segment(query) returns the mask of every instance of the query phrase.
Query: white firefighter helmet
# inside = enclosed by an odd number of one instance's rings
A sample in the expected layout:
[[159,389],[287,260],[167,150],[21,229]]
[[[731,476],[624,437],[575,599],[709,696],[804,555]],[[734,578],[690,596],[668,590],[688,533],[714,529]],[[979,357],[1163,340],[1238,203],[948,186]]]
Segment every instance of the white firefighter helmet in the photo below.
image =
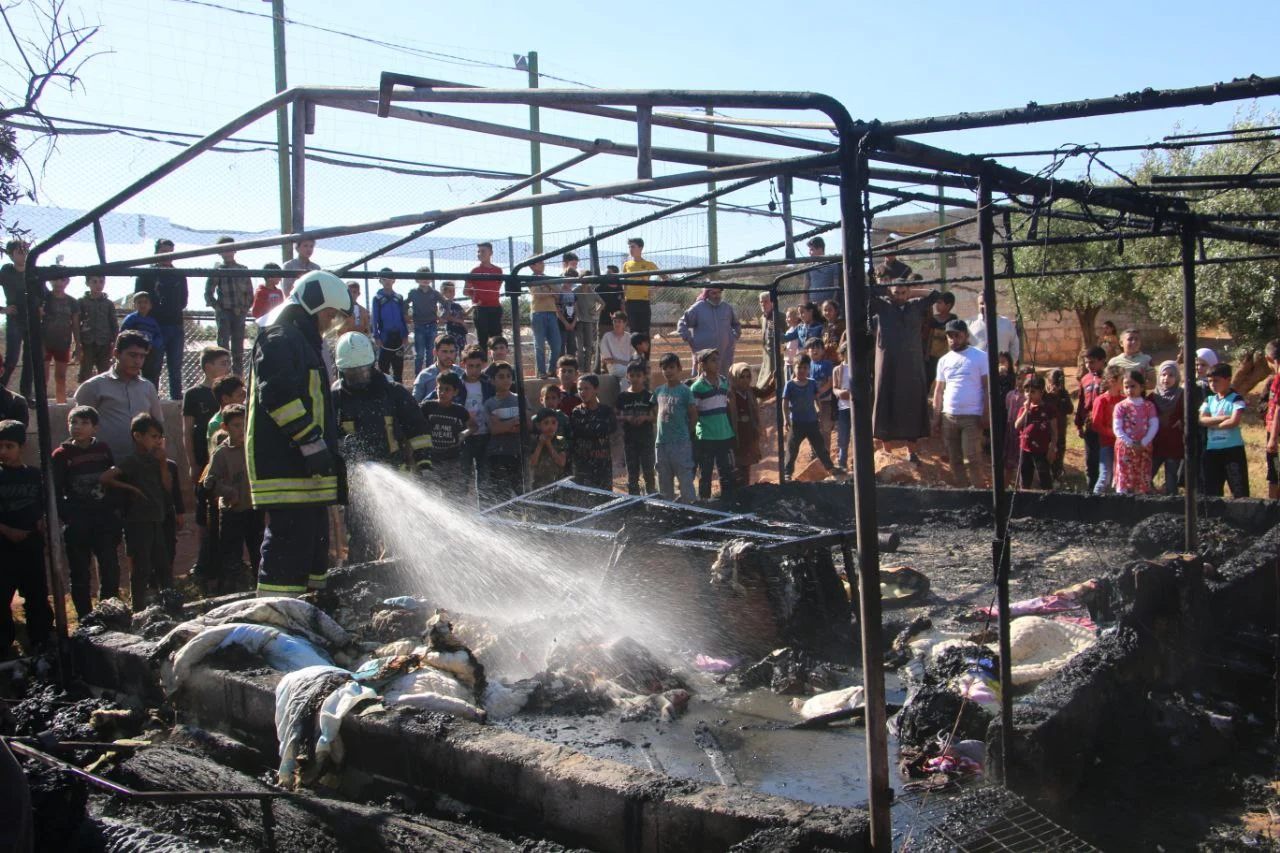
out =
[[353,331],[345,333],[338,339],[335,349],[335,359],[336,367],[340,369],[358,368],[372,366],[376,360],[373,346],[368,336],[362,333]]
[[302,306],[309,314],[316,315],[326,308],[333,308],[345,314],[352,314],[353,300],[344,283],[337,275],[323,270],[313,270],[298,278],[289,297],[289,301]]

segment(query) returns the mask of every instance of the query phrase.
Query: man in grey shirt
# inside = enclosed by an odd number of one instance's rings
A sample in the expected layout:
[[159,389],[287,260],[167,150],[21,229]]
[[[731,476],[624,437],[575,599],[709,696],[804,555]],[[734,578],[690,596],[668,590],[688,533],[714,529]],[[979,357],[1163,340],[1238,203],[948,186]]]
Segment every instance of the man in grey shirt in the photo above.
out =
[[78,387],[74,396],[75,404],[93,406],[100,414],[97,438],[108,446],[117,462],[134,452],[130,429],[131,420],[138,414],[148,413],[163,423],[163,413],[155,386],[141,377],[142,366],[150,350],[150,343],[144,333],[134,330],[126,330],[117,337],[114,349],[115,364],[107,371],[92,377]]

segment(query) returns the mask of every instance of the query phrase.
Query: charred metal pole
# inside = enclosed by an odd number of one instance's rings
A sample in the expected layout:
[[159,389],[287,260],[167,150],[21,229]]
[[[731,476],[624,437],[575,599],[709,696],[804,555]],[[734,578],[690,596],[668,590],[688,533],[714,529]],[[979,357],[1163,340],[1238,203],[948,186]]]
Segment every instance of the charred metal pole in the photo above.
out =
[[978,197],[979,213],[978,241],[980,246],[985,312],[983,319],[986,325],[988,346],[988,420],[990,427],[992,467],[992,489],[995,526],[992,548],[993,571],[997,592],[1001,710],[1000,743],[1002,772],[1004,785],[1009,787],[1013,737],[1012,688],[1010,651],[1009,587],[1010,547],[1008,536],[1009,498],[1005,490],[1004,473],[1004,450],[1007,415],[1002,401],[995,392],[999,353],[998,317],[994,268],[994,213],[992,205],[992,181],[988,172],[984,169],[979,179]]
[[1204,86],[1158,91],[1149,89],[1110,97],[1042,105],[1032,103],[1024,107],[910,120],[885,122],[880,129],[893,135],[924,133],[1041,122],[1199,105],[1280,94],[1280,77],[1252,77]]
[[[594,156],[597,152],[589,151],[580,153],[561,163],[557,164],[525,178],[481,200],[483,202],[498,200],[509,196],[536,183],[545,178],[572,167]],[[352,268],[359,266],[411,242],[419,237],[443,227],[455,220],[439,220],[419,227],[406,236],[398,238],[344,266],[336,273],[343,276]],[[429,250],[431,269],[435,270],[434,250]]]
[[[513,357],[519,422],[522,430],[527,429],[528,423],[526,392],[522,362],[522,354],[520,321],[520,297],[521,287],[514,275],[505,281],[506,292],[510,299],[511,315],[511,344]],[[525,441],[519,441],[518,446],[519,463],[521,472],[521,493],[527,490],[529,483],[526,467],[527,450]],[[488,348],[488,342],[481,342],[481,346]]]
[[65,685],[69,658],[67,646],[68,624],[65,590],[63,586],[63,570],[67,565],[65,547],[57,510],[57,497],[52,462],[53,445],[49,412],[46,364],[42,325],[39,320],[45,283],[34,275],[37,256],[32,252],[23,273],[26,278],[26,298],[19,310],[25,312],[26,332],[26,354],[32,374],[41,476],[43,483],[45,506],[49,586],[55,619],[55,643],[59,683]]
[[779,483],[786,482],[785,467],[785,450],[783,404],[783,392],[785,381],[785,376],[781,344],[782,336],[781,327],[783,319],[776,280],[769,291],[771,302],[771,334],[765,344],[772,348],[773,357],[774,403]]
[[1183,276],[1183,320],[1182,331],[1184,399],[1187,410],[1183,428],[1184,456],[1184,504],[1185,548],[1188,553],[1195,553],[1198,547],[1198,523],[1196,502],[1199,485],[1198,479],[1201,450],[1199,439],[1198,419],[1190,407],[1196,396],[1196,388],[1194,363],[1197,331],[1196,302],[1196,268],[1197,228],[1195,220],[1189,217],[1183,221],[1180,232],[1181,263]]
[[308,100],[300,98],[295,100],[292,107],[291,168],[290,172],[292,221],[293,229],[298,232],[305,227],[305,191],[306,145],[305,138],[308,128],[307,113],[310,108]]
[[850,125],[840,128],[841,206],[845,301],[847,313],[848,354],[852,364],[851,395],[853,491],[859,589],[859,607],[866,716],[866,741],[869,790],[871,850],[887,853],[892,850],[890,807],[892,796],[889,778],[881,604],[874,451],[872,440],[872,350],[874,343],[869,327],[864,244],[857,223],[863,222],[862,192],[868,178],[863,146],[867,139]]
[[785,243],[783,247],[785,257],[793,260],[796,256],[794,230],[792,210],[792,181],[790,176],[781,176],[779,180],[782,203],[782,215]]
[[636,120],[637,144],[636,148],[637,178],[643,179],[652,177],[652,108],[647,106],[641,106],[636,108]]

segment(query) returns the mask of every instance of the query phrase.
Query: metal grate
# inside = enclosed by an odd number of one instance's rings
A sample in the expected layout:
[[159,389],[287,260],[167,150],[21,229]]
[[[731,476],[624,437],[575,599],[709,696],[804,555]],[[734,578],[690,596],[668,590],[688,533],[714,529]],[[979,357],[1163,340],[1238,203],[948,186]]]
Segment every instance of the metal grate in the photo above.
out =
[[1043,851],[1062,851],[1066,853],[1087,853],[1098,849],[1034,808],[1019,796],[997,785],[977,785],[907,796],[900,799],[895,810],[896,821],[909,824],[898,849],[904,853],[931,853],[935,851],[957,851],[961,853],[1039,853]]
[[[839,531],[800,524],[774,522],[752,514],[736,514],[693,505],[674,503],[651,496],[631,496],[580,485],[566,478],[488,508],[481,513],[493,522],[546,531],[559,531],[613,537],[633,513],[647,511],[664,514],[672,530],[655,540],[658,544],[682,546],[715,551],[729,540],[748,539],[769,550],[785,550],[800,547],[830,547],[842,544],[850,535]],[[547,522],[551,517],[558,517],[554,524]]]

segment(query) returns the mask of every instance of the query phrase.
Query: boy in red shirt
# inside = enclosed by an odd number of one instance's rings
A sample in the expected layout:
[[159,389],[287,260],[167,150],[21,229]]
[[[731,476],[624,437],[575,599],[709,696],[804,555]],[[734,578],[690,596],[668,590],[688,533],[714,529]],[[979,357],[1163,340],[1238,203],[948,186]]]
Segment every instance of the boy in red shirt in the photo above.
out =
[[1268,497],[1273,500],[1280,499],[1280,467],[1277,463],[1278,447],[1280,443],[1280,426],[1277,422],[1280,411],[1280,338],[1269,341],[1265,348],[1265,356],[1272,375],[1268,382],[1268,398],[1264,422],[1266,434],[1266,463],[1268,490]]
[[1085,354],[1086,373],[1080,378],[1079,393],[1079,403],[1075,411],[1075,424],[1078,435],[1083,439],[1085,447],[1085,463],[1087,483],[1086,490],[1092,492],[1098,479],[1099,457],[1100,447],[1097,434],[1092,430],[1091,419],[1094,402],[1104,391],[1102,372],[1105,367],[1107,357],[1106,352],[1101,346],[1093,346]]
[[1098,436],[1099,446],[1099,476],[1093,488],[1093,494],[1102,494],[1111,487],[1114,468],[1116,439],[1112,423],[1113,409],[1124,397],[1123,387],[1124,369],[1116,364],[1105,368],[1103,375],[1103,385],[1106,391],[1095,399],[1091,412],[1090,421],[1092,429]]
[[1038,473],[1041,489],[1052,490],[1052,478],[1051,464],[1057,454],[1058,428],[1057,411],[1052,402],[1045,399],[1045,382],[1042,376],[1033,375],[1024,380],[1025,399],[1013,423],[1019,438],[1020,458],[1020,481],[1022,491],[1030,488],[1034,476]]
[[491,243],[483,242],[476,245],[478,265],[471,270],[472,275],[491,275],[499,277],[480,279],[471,279],[464,284],[463,295],[471,300],[473,308],[472,313],[477,340],[484,347],[493,337],[502,336],[501,276],[503,272],[501,268],[492,263],[493,247]]

